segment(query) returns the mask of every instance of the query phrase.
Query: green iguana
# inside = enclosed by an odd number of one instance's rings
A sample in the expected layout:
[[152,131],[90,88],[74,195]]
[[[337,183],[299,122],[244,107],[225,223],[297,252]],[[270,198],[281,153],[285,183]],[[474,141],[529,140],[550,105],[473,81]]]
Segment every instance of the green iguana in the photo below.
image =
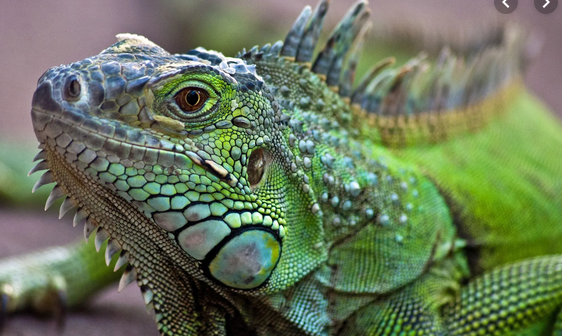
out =
[[[118,35],[118,42],[94,57],[48,70],[39,80],[32,104],[32,120],[41,149],[31,172],[46,170],[33,189],[56,182],[46,206],[66,195],[59,214],[77,208],[73,224],[84,227],[85,237],[95,236],[91,243],[57,248],[5,261],[0,266],[1,310],[5,313],[32,307],[43,311],[74,305],[115,278],[113,268],[125,267],[119,287],[136,281],[162,335],[562,335],[562,163],[562,126],[522,87],[521,72],[525,62],[525,39],[513,29],[505,28],[458,55],[445,48],[435,61],[421,54],[395,69],[391,58],[379,62],[353,87],[355,71],[368,24],[366,2],[358,2],[344,17],[317,55],[313,56],[329,3],[324,0],[313,10],[306,6],[283,42],[245,50],[232,58],[200,47],[185,54],[170,54],[146,38],[130,34]],[[108,269],[91,245],[104,249]]]

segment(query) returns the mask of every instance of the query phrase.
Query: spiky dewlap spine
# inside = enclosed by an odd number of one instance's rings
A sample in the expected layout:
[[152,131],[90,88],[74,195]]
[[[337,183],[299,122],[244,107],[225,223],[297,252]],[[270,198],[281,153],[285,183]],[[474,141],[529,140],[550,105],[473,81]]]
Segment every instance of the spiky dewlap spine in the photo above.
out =
[[549,328],[549,316],[553,316],[562,302],[562,255],[537,258],[505,266],[471,281],[467,286],[463,287],[455,302],[445,306],[443,310],[444,322],[448,326],[451,335],[504,335],[513,333],[529,335],[539,335]]
[[[104,266],[104,259],[117,259],[115,267],[129,263],[122,274],[120,289],[130,283],[135,282],[140,286],[148,311],[154,311],[159,331],[164,335],[195,335],[202,328],[193,317],[199,313],[193,304],[192,289],[186,282],[187,276],[184,270],[191,266],[187,265],[185,253],[178,249],[161,250],[157,245],[169,239],[159,228],[148,223],[148,219],[130,204],[76,168],[63,165],[64,161],[56,150],[48,150],[46,159],[49,164],[48,178],[37,186],[57,181],[60,189],[70,196],[74,204],[79,208],[74,219],[74,225],[83,225],[85,238],[91,242],[83,248],[88,259],[82,258],[79,263],[88,266],[77,273],[86,278],[82,284],[79,279],[69,279],[80,286],[95,291],[117,279],[122,272],[113,273],[113,267]],[[103,249],[107,240],[108,249],[99,254],[89,244],[93,245],[98,249]],[[140,233],[138,227],[145,228]],[[121,249],[126,250],[116,256]],[[98,263],[92,262],[97,257]],[[158,278],[165,275],[165,279]]]

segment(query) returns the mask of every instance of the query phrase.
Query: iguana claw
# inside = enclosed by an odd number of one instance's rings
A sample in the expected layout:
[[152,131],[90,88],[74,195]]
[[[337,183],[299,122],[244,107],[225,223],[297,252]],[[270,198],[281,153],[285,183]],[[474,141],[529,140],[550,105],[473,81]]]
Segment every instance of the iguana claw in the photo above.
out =
[[68,304],[67,299],[67,295],[65,290],[57,290],[56,303],[54,309],[54,315],[57,327],[57,329],[61,332],[63,331],[65,326],[67,313]]
[[0,336],[3,332],[4,328],[7,318],[7,315],[8,311],[7,310],[10,297],[4,290],[2,287],[2,291],[0,294]]
[[65,326],[67,311],[67,295],[65,289],[50,288],[46,288],[44,293],[36,295],[32,298],[29,297],[26,299],[22,296],[24,303],[20,302],[12,297],[13,288],[9,283],[4,283],[0,288],[0,336],[3,333],[9,313],[22,309],[30,308],[41,313],[53,314],[58,331],[62,332]]

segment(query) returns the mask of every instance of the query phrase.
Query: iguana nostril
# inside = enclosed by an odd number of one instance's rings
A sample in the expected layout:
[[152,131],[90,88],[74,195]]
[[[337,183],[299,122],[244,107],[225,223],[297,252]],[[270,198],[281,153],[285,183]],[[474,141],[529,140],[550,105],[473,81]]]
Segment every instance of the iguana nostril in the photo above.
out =
[[[63,112],[60,105],[57,101],[53,99],[53,91],[51,82],[46,81],[39,85],[34,93],[32,101],[32,106],[34,109],[38,109],[50,112],[54,114],[59,114]],[[42,118],[40,116],[32,113],[32,119],[35,121]],[[41,123],[44,128],[45,121],[43,119]]]
[[81,92],[81,85],[77,77],[78,76],[73,75],[69,76],[66,80],[64,89],[65,97],[68,100],[75,100],[80,96]]

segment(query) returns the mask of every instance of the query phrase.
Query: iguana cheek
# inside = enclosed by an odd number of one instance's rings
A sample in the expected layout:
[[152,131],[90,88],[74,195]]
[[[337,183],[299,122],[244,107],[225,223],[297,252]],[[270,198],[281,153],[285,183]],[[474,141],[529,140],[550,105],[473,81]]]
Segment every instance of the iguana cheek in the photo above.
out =
[[220,282],[230,287],[240,289],[250,289],[258,287],[268,279],[276,265],[280,257],[281,251],[281,245],[271,232],[264,230],[252,229],[242,232],[241,234],[234,237],[223,246],[209,264],[209,270],[212,276]]

